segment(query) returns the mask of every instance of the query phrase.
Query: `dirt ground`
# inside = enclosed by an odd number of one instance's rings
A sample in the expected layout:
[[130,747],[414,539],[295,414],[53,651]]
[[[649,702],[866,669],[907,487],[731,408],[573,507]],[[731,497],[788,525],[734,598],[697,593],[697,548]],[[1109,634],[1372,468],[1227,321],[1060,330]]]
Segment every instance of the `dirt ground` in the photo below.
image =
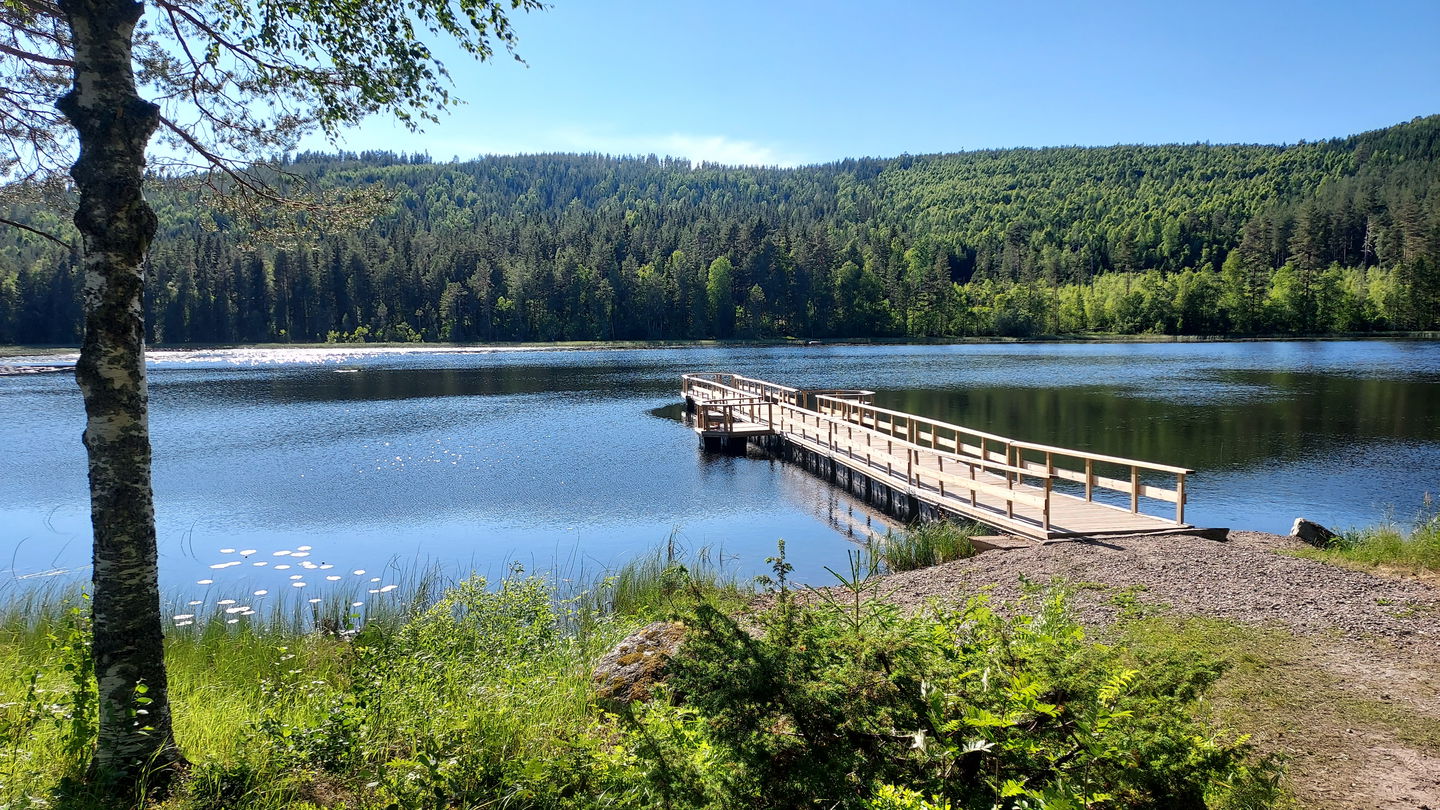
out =
[[1225,542],[1184,535],[1149,536],[1060,543],[989,552],[967,559],[885,577],[878,591],[902,606],[917,608],[933,600],[956,603],[985,588],[1000,602],[1021,596],[1025,583],[1066,582],[1074,591],[1073,605],[1081,621],[1102,635],[1119,620],[1144,615],[1224,619],[1232,637],[1219,639],[1237,663],[1211,696],[1221,720],[1251,735],[1258,747],[1284,756],[1292,790],[1300,807],[1325,809],[1440,810],[1440,588],[1428,582],[1343,568],[1285,553],[1305,547],[1292,538],[1256,532],[1232,532]]

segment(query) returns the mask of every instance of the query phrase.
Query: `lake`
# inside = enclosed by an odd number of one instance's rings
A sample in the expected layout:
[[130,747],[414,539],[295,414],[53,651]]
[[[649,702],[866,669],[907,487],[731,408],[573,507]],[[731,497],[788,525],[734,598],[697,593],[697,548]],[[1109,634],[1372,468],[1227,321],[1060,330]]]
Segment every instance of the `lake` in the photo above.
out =
[[[578,578],[667,543],[723,555],[742,576],[761,572],[782,537],[801,581],[826,582],[824,567],[842,565],[857,536],[890,525],[870,508],[786,462],[702,454],[693,433],[679,421],[679,376],[686,371],[731,371],[800,387],[865,387],[877,390],[877,404],[1022,439],[1194,468],[1186,517],[1193,524],[1285,532],[1298,515],[1338,528],[1415,515],[1426,492],[1440,492],[1440,343],[1417,341],[1318,341],[1310,342],[1007,344],[936,346],[808,346],[551,351],[383,350],[362,347],[153,352],[150,380],[163,583],[171,595],[304,588],[305,596],[340,587],[380,590],[401,570],[431,563],[496,575],[509,561]],[[69,373],[0,377],[0,443],[7,455],[0,482],[0,579],[88,578],[89,532],[80,396]],[[54,357],[6,361],[53,363]]]

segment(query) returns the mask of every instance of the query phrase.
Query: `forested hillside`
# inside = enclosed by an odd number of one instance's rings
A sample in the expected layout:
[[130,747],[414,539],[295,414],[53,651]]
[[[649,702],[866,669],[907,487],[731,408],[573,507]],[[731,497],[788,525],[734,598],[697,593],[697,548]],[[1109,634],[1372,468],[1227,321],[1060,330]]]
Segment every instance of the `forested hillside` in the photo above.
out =
[[[361,230],[264,245],[190,193],[157,182],[150,195],[162,222],[148,277],[151,338],[154,343],[361,340],[475,341],[761,337],[1026,335],[1089,332],[1197,334],[1312,333],[1440,329],[1440,115],[1361,135],[1293,146],[1190,145],[1023,149],[846,161],[796,169],[731,168],[662,159],[571,155],[494,157],[456,164],[387,153],[293,156],[285,167],[325,189],[379,186],[394,199],[388,211]],[[80,322],[76,254],[14,229],[0,229],[0,343],[75,343]],[[2,215],[73,237],[61,214],[11,205]]]

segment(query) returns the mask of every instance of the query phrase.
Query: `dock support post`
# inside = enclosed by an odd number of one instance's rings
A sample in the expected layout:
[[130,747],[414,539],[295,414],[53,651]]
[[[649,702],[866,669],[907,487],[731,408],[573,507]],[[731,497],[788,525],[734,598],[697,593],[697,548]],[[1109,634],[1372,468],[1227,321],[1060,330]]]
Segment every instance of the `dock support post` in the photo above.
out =
[[1186,477],[1184,473],[1177,474],[1176,497],[1176,523],[1183,524],[1186,498],[1185,481]]

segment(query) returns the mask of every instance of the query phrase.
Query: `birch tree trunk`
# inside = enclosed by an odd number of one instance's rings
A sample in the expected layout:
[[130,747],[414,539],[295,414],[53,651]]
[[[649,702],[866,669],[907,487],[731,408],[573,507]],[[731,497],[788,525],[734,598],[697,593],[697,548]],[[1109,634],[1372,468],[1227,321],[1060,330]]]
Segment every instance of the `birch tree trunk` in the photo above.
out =
[[132,65],[133,35],[144,6],[130,0],[59,0],[74,35],[74,88],[56,104],[76,128],[81,152],[71,171],[80,195],[75,223],[83,238],[85,333],[76,373],[88,416],[83,440],[87,448],[94,537],[93,569],[94,663],[98,685],[99,729],[92,774],[122,787],[163,783],[182,759],[173,739],[164,657],[152,484],[142,304],[144,258],[156,230],[156,217],[141,195],[146,145],[159,120],[159,108],[138,96]]

